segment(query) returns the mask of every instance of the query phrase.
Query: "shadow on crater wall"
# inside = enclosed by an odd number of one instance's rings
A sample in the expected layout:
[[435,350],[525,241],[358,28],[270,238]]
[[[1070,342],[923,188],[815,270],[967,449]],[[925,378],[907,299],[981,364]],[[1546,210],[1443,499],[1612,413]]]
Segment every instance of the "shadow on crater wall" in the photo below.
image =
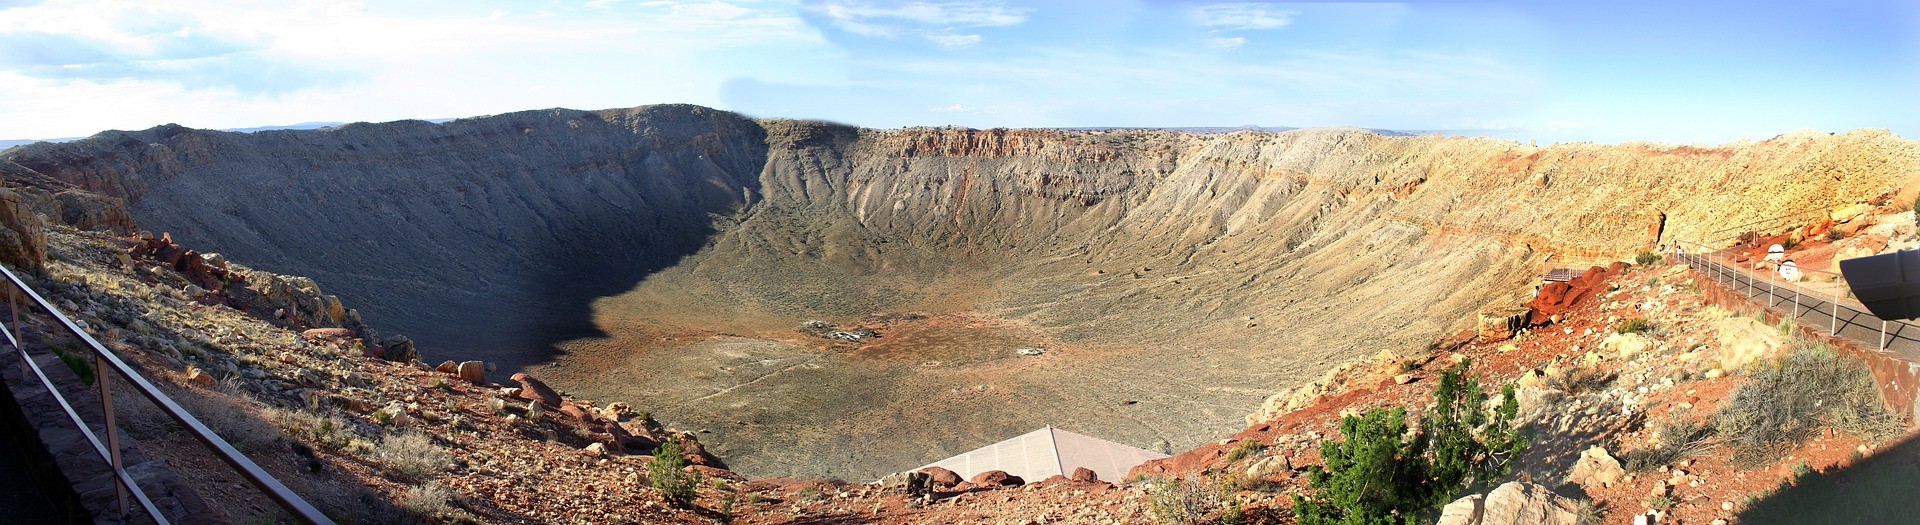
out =
[[485,360],[507,371],[547,360],[562,340],[601,336],[590,315],[594,299],[621,292],[706,245],[717,220],[728,220],[759,199],[759,175],[767,157],[766,131],[746,117],[696,106],[664,105],[602,111],[538,110],[432,124],[418,121],[347,125],[338,128],[239,134],[163,126],[136,132],[107,132],[73,143],[32,145],[7,152],[5,160],[85,189],[124,197],[141,228],[167,233],[186,246],[267,271],[312,277],[327,293],[335,293],[380,332],[413,337],[426,359]]

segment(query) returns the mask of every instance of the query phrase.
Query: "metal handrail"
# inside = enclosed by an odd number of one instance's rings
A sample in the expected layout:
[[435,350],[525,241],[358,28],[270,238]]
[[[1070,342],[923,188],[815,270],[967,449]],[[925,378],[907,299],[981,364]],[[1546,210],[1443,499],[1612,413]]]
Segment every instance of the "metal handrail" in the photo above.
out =
[[[332,525],[333,521],[247,457],[193,416],[33,290],[10,269],[0,264],[0,272],[12,286],[7,289],[12,313],[12,328],[0,322],[0,331],[21,358],[23,365],[33,373],[89,441],[102,460],[110,465],[115,475],[120,515],[123,521],[129,516],[129,491],[153,520],[162,524],[169,523],[126,470],[122,458],[107,370],[122,376],[133,389],[148,399],[253,485],[301,522],[314,525]],[[48,314],[70,333],[83,341],[93,354],[106,434],[105,445],[27,353],[20,317],[22,294],[30,299],[32,304]]]

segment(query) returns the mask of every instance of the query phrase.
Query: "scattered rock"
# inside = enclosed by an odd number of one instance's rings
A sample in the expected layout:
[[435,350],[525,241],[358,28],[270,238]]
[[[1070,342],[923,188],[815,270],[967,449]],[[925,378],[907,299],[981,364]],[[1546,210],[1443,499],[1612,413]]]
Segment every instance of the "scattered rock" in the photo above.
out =
[[1016,354],[1023,356],[1038,356],[1044,354],[1045,350],[1043,348],[1035,347],[1024,347],[1016,350]]
[[608,449],[603,443],[597,442],[588,444],[585,448],[586,451],[596,456],[604,456],[608,455]]
[[457,369],[457,365],[454,361],[448,360],[436,366],[434,370],[439,373],[452,374],[456,373]]
[[1397,384],[1407,384],[1413,381],[1416,377],[1409,373],[1404,373],[1393,376],[1393,381]]
[[1625,473],[1620,463],[1603,448],[1595,446],[1583,452],[1568,477],[1566,482],[1578,484],[1583,487],[1607,487],[1619,482]]

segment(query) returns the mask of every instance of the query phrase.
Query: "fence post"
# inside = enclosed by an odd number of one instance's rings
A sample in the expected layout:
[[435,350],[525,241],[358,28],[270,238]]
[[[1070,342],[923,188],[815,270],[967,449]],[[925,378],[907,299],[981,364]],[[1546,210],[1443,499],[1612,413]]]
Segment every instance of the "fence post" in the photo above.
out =
[[1882,351],[1886,350],[1887,346],[1886,333],[1887,321],[1883,320],[1880,332],[1880,341],[1878,350]]
[[129,516],[128,488],[119,477],[118,473],[124,471],[125,466],[123,462],[110,386],[111,370],[100,353],[94,351],[94,364],[96,371],[96,381],[102,405],[107,444],[110,452],[111,466],[115,473],[114,478],[120,515],[123,520]]
[[1836,336],[1838,335],[1837,318],[1839,307],[1838,303],[1840,294],[1839,293],[1839,287],[1836,286],[1834,292],[1834,298],[1832,302],[1832,314],[1830,318],[1830,334]]
[[1773,274],[1770,271],[1767,275],[1769,282],[1769,288],[1767,298],[1767,306],[1769,309],[1774,306],[1775,306],[1776,290],[1777,289]]

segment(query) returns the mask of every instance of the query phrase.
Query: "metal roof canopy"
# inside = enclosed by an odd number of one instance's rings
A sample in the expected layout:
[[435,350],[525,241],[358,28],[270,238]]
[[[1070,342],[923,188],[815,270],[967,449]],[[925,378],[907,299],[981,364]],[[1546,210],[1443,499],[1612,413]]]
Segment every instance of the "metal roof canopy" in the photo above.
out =
[[1564,268],[1553,268],[1541,276],[1543,280],[1549,282],[1566,282],[1579,277],[1584,274],[1586,270],[1582,269]]
[[967,478],[992,470],[1001,470],[1030,482],[1036,482],[1054,475],[1065,475],[1082,466],[1093,471],[1104,481],[1119,481],[1134,467],[1150,460],[1169,457],[1164,454],[1059,429],[1048,425],[1038,430],[948,458],[921,468],[937,466],[945,468]]

